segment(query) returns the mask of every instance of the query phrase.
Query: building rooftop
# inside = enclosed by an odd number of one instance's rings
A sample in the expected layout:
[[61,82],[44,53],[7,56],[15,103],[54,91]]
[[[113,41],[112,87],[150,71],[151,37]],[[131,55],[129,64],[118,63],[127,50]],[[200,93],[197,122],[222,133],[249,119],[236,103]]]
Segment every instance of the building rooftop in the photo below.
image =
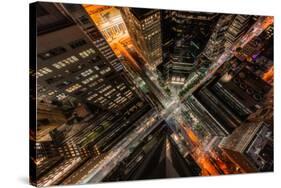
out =
[[142,19],[157,11],[157,9],[153,9],[141,8],[131,8],[130,10],[135,17],[140,20],[141,19]]
[[39,3],[35,4],[37,12],[36,13],[36,19],[37,29],[38,35],[39,35],[51,32],[67,27],[71,25],[74,25],[74,21],[65,15],[61,13],[59,9],[57,4],[49,3]]

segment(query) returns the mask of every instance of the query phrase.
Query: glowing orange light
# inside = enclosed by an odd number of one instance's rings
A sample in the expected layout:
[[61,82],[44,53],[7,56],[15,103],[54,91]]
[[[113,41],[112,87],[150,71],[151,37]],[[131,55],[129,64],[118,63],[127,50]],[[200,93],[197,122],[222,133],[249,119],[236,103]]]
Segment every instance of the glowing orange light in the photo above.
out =
[[199,145],[199,140],[197,136],[196,137],[195,133],[190,129],[186,131],[188,136],[194,144]]
[[199,163],[201,164],[202,168],[206,170],[211,175],[219,175],[219,173],[216,169],[212,164],[208,158],[207,156],[201,155],[198,160]]
[[268,71],[264,73],[263,77],[262,77],[264,81],[269,82],[272,80],[273,80],[274,72],[273,66],[269,69],[268,70]]
[[267,16],[263,22],[262,24],[262,28],[265,29],[272,24],[273,24],[273,20],[274,20],[272,16]]

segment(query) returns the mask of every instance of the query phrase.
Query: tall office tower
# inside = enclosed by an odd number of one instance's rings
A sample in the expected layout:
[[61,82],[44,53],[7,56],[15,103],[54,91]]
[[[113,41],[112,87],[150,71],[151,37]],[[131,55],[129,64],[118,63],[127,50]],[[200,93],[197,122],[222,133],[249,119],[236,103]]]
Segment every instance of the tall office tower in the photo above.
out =
[[271,90],[264,96],[264,100],[260,108],[254,113],[250,115],[247,119],[250,121],[264,121],[266,124],[274,126],[273,125],[273,92],[273,88],[271,88]]
[[138,52],[142,55],[152,68],[156,67],[162,63],[162,46],[161,33],[160,14],[160,10],[153,9],[133,8],[122,8],[121,10],[122,16],[127,27],[130,36],[134,45],[137,49]]
[[186,100],[185,103],[188,113],[195,116],[188,119],[198,124],[197,128],[202,129],[203,135],[207,133],[207,134],[215,136],[226,136],[230,134],[245,121],[248,116],[254,113],[261,108],[264,99],[266,95],[270,90],[271,86],[251,72],[245,65],[238,60],[239,65],[235,64],[235,71],[233,67],[231,71],[225,72],[221,76],[217,76],[201,87],[196,90],[193,95]]
[[37,105],[37,116],[36,139],[38,142],[45,141],[50,141],[51,139],[49,132],[50,132],[61,126],[63,124],[67,122],[67,120],[65,114],[57,107],[51,104],[47,103],[43,103],[39,102]]
[[73,158],[69,159],[61,160],[54,164],[51,169],[50,169],[36,179],[36,184],[34,181],[33,185],[36,186],[41,187],[53,185],[58,185],[67,177],[76,170],[79,166],[85,162],[85,160],[80,159],[82,158],[76,157],[78,158]]
[[209,40],[203,53],[209,60],[214,61],[226,50],[231,48],[235,43],[243,34],[244,33],[249,30],[249,29],[254,22],[255,18],[255,16],[240,15],[234,16],[236,15],[222,15],[214,29],[214,30]]
[[266,40],[263,50],[261,53],[261,55],[262,55],[269,59],[273,61],[273,57],[274,53],[273,55],[274,39],[273,35],[274,33],[274,27],[272,23],[271,25],[269,25],[267,29],[266,29],[264,33],[262,33],[261,38],[262,36],[264,40]]
[[119,60],[118,59],[115,55],[111,48],[106,41],[104,37],[97,26],[92,20],[82,5],[72,4],[61,4],[62,9],[65,10],[68,15],[73,18],[73,19],[79,27],[80,26],[87,35],[98,49],[99,51],[105,58],[112,67],[118,72],[122,71],[123,67]]
[[184,102],[184,103],[186,110],[184,113],[184,117],[188,120],[187,121],[192,123],[192,128],[197,134],[200,138],[212,138],[216,136],[222,137],[228,135],[228,131],[224,128],[224,125],[221,125],[216,119],[208,110],[197,98],[192,95]]
[[231,48],[231,47],[243,34],[244,33],[248,30],[253,23],[254,19],[254,16],[242,15],[237,15],[233,20],[227,31],[225,35],[225,41],[226,39],[225,46],[227,48]]
[[273,171],[273,132],[271,126],[263,122],[254,121],[254,122],[245,123],[239,127],[229,136],[223,139],[219,146],[228,157],[233,162],[239,167],[241,171],[245,173],[249,172],[266,171]]
[[172,50],[174,46],[172,45],[173,43],[173,34],[171,25],[172,23],[172,12],[169,10],[162,10],[160,11],[161,21],[161,29],[162,47],[162,63],[156,68],[159,70],[160,74],[163,78],[165,81],[169,76],[169,67],[170,53]]
[[[54,105],[47,103],[38,102],[37,107],[37,114],[36,139],[35,149],[36,151],[36,161],[44,162],[53,161],[53,159],[61,158],[65,159],[77,157],[85,157],[90,155],[90,152],[85,148],[79,147],[73,142],[69,142],[69,131],[72,138],[82,128],[86,129],[85,124],[74,124],[70,123],[75,117],[68,118],[66,116],[67,112],[62,110]],[[81,110],[82,105],[75,110],[78,118],[88,113],[85,113],[86,110]]]
[[263,80],[250,71],[247,67],[245,67],[246,63],[244,61],[239,68],[237,66],[237,71],[235,72],[230,80],[225,79],[225,75],[229,73],[227,73],[221,78],[219,82],[215,83],[211,88],[214,94],[216,94],[218,98],[226,103],[239,118],[243,120],[253,113],[260,109],[267,94],[271,89],[272,87]]
[[[89,15],[94,21],[97,26],[107,41],[111,42],[112,41],[127,33],[126,25],[123,21],[122,17],[119,10],[115,7],[106,6],[88,5],[83,5],[83,6]],[[111,23],[114,22],[114,24]]]
[[195,66],[195,61],[197,57],[203,50],[212,32],[213,27],[217,21],[218,16],[217,14],[205,13],[188,12],[180,11],[168,11],[164,10],[166,11],[162,11],[162,32],[163,58],[166,62],[163,63],[167,65],[169,82],[173,84],[183,84],[186,78],[192,71]]
[[[81,150],[78,151],[77,148],[71,148],[69,144],[58,144],[65,139],[66,135],[65,133],[58,133],[57,129],[63,126],[68,122],[62,110],[55,106],[51,104],[38,102],[37,107],[37,124],[34,137],[36,137],[32,142],[33,147],[35,154],[32,159],[31,165],[34,165],[36,179],[36,183],[38,186],[49,185],[49,183],[55,183],[59,181],[70,173],[86,159],[86,155],[80,153]],[[58,173],[63,171],[67,171],[67,173],[60,174]]]
[[184,146],[180,147],[175,143],[171,136],[172,132],[165,123],[162,123],[147,135],[138,145],[131,154],[127,157],[108,174],[103,181],[117,181],[126,180],[147,179],[151,179],[171,177],[179,177],[196,176],[200,174],[201,170],[188,151],[186,149],[184,155],[182,152]]
[[41,91],[46,95],[54,99],[61,100],[71,97],[84,104],[88,103],[105,110],[114,111],[122,108],[135,96],[128,83],[122,74],[122,65],[112,51],[100,32],[98,30],[81,5],[67,4],[43,3],[35,3],[37,15],[36,17],[37,31],[37,74],[36,72],[38,87],[44,88]]
[[129,132],[134,128],[133,123],[136,121],[151,109],[147,104],[141,101],[137,101],[139,102],[130,104],[124,114],[114,114],[106,112],[98,112],[94,117],[85,119],[76,123],[65,123],[55,127],[50,125],[44,130],[45,135],[42,136],[37,132],[36,147],[37,158],[45,157],[47,159],[60,156],[65,159],[74,158],[78,158],[85,159],[89,157],[95,157],[109,150]]
[[30,142],[32,142],[32,146],[31,150],[33,150],[36,155],[31,159],[30,164],[36,168],[36,178],[40,178],[44,173],[50,169],[55,165],[63,160],[63,158],[59,156],[59,154],[57,151],[51,152],[44,151],[40,144],[37,142],[52,144],[50,141],[51,139],[49,133],[49,131],[51,131],[55,129],[67,121],[65,116],[60,109],[55,106],[48,103],[44,103],[38,102],[37,107],[37,121],[36,130],[31,129],[31,138]]
[[[56,180],[50,180],[48,171],[56,174],[57,171],[75,168],[88,158],[94,158],[110,149],[131,130],[135,127],[134,122],[144,115],[151,108],[134,94],[125,78],[123,71],[123,67],[97,28],[88,16],[84,9],[81,5],[48,3],[36,3],[31,6],[36,12],[36,32],[37,64],[36,76],[38,93],[40,93],[41,99],[47,98],[50,103],[56,100],[60,101],[67,100],[75,102],[66,123],[53,127],[45,128],[44,134],[38,134],[42,131],[35,130],[34,137],[40,136],[40,139],[32,139],[31,144],[32,150],[35,158],[33,163],[36,173],[40,173],[41,178],[37,181],[37,185],[48,185],[49,182],[59,181],[60,178]],[[90,108],[92,112],[98,112],[88,115],[83,107],[77,105],[77,102]],[[47,120],[42,116],[38,116],[40,125],[46,124]],[[47,169],[45,164],[57,164],[58,161],[62,161],[60,165],[56,166],[52,165]],[[76,116],[83,117],[78,120]],[[46,106],[42,109],[47,110]]]
[[250,59],[250,61],[257,58],[256,57],[261,53],[264,52],[265,49],[269,49],[270,54],[266,55],[269,56],[267,57],[273,60],[272,48],[273,46],[273,25],[274,24],[270,25],[258,36],[254,38],[241,49],[237,49],[238,53],[241,56],[237,56],[241,59]]
[[67,121],[65,116],[61,109],[58,107],[54,105],[47,103],[38,102],[37,107],[37,126],[48,124],[56,124],[60,125],[66,122]]
[[225,46],[225,35],[234,16],[232,15],[221,15],[218,21],[210,38],[203,52],[204,56],[206,56],[209,60],[213,61],[217,59],[219,56],[219,55],[223,53],[225,49],[224,44]]

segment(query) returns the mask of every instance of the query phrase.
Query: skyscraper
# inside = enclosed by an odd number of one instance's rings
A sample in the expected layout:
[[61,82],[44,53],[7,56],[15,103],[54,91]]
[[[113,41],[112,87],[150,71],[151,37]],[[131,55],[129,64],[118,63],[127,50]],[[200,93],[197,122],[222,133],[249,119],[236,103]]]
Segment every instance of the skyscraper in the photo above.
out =
[[[200,127],[213,136],[226,136],[230,134],[246,120],[248,116],[254,113],[261,108],[266,95],[270,90],[270,85],[252,73],[242,62],[235,58],[225,64],[225,66],[221,68],[220,74],[214,77],[208,82],[194,92],[184,103],[190,113],[195,115],[200,122]],[[225,68],[235,66],[235,70],[232,68]]]
[[31,57],[30,80],[37,88],[29,92],[34,109],[30,116],[35,120],[30,129],[30,159],[32,183],[39,186],[93,183],[108,181],[231,174],[246,172],[273,171],[273,18],[269,16],[256,16],[153,9],[38,2],[30,5]]
[[162,38],[163,56],[166,75],[165,76],[171,84],[183,84],[190,73],[192,72],[196,65],[195,61],[197,57],[203,50],[212,32],[212,30],[218,19],[218,15],[210,13],[190,12],[167,10],[163,10],[161,22],[162,22]]
[[129,85],[120,72],[122,72],[122,65],[113,52],[103,37],[89,17],[81,5],[73,5],[67,4],[63,5],[57,4],[43,4],[37,3],[37,10],[37,82],[43,89],[45,95],[55,98],[57,100],[62,100],[70,96],[84,103],[90,103],[104,110],[113,110],[123,108],[134,96],[133,92]]
[[[49,115],[58,122],[56,126],[46,125],[50,122],[41,114],[40,107],[37,112],[37,124],[42,126],[42,130],[37,126],[31,142],[31,147],[35,154],[33,161],[35,172],[33,172],[38,178],[35,184],[42,185],[55,184],[68,174],[66,173],[62,176],[56,175],[56,179],[49,175],[55,174],[64,168],[69,170],[68,173],[89,158],[95,160],[97,156],[109,150],[130,131],[135,128],[133,124],[148,111],[152,108],[134,93],[132,87],[126,79],[122,65],[96,26],[91,20],[82,5],[49,3],[35,3],[32,7],[36,12],[36,28],[31,28],[36,31],[36,45],[37,53],[36,72],[31,71],[31,74],[36,76],[37,84],[37,101],[44,104],[42,108],[44,111],[48,110],[47,106],[61,106],[63,101],[69,101],[73,102],[68,117],[62,118],[57,110],[51,110]],[[58,161],[62,163],[55,168],[50,164],[57,164]],[[48,172],[46,166],[50,165],[51,171]],[[85,105],[86,110],[80,108]],[[91,113],[85,112],[89,109]]]
[[140,54],[142,55],[152,68],[156,68],[160,64],[162,63],[162,42],[161,37],[160,10],[127,8],[122,8],[121,10],[122,16],[126,25],[131,38],[134,45],[137,49]]
[[273,138],[273,134],[271,125],[266,124],[263,122],[251,122],[243,125],[238,128],[229,136],[223,139],[219,146],[227,155],[233,162],[239,166],[244,173],[250,172],[263,171],[272,171],[273,167],[273,147],[272,142]]
[[219,56],[226,50],[230,49],[238,40],[251,26],[254,22],[255,17],[254,16],[242,15],[221,15],[208,42],[206,46],[206,47],[202,53],[210,60],[212,61],[216,61]]

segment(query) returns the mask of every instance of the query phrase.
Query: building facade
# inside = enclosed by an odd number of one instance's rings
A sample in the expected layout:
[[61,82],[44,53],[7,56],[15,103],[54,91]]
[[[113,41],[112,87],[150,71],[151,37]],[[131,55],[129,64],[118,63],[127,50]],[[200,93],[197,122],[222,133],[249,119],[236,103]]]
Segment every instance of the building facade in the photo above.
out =
[[164,65],[165,66],[164,70],[166,74],[165,76],[171,84],[184,84],[185,80],[194,69],[196,65],[196,61],[197,57],[201,53],[205,46],[212,32],[213,28],[216,23],[218,18],[217,14],[194,12],[190,12],[167,10],[162,10],[162,35],[163,59],[165,60]]
[[227,155],[231,160],[241,168],[242,172],[248,173],[246,172],[269,171],[273,171],[273,134],[271,126],[262,122],[250,122],[252,123],[247,123],[241,126],[235,130],[232,135],[223,139],[219,146]]
[[160,14],[160,10],[145,9],[135,8],[122,8],[121,10],[122,16],[126,25],[128,31],[133,43],[137,50],[144,58],[147,61],[151,68],[155,68],[162,63],[162,49],[161,28],[161,24],[160,22],[161,18]]
[[114,111],[123,107],[134,97],[134,93],[130,88],[129,84],[122,75],[122,65],[113,52],[103,37],[89,17],[81,5],[59,4],[39,4],[37,6],[37,26],[38,30],[37,37],[37,83],[41,89],[38,89],[38,94],[42,93],[48,97],[52,97],[57,100],[63,100],[69,96],[74,98],[80,102],[85,103],[89,103],[102,109]]

